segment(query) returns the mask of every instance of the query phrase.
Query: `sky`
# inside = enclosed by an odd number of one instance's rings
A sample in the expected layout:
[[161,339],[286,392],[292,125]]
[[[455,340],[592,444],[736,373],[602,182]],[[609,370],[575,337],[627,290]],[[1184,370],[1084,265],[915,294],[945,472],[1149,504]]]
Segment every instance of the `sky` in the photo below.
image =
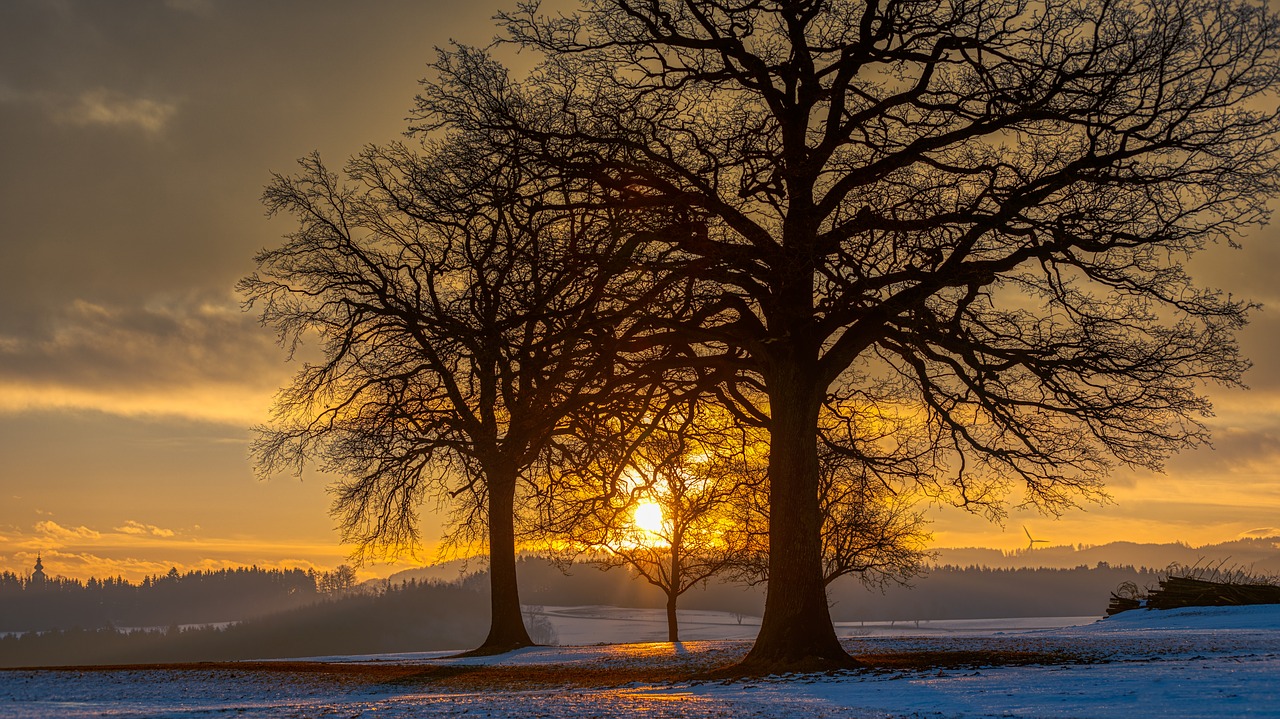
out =
[[[217,0],[6,0],[0,3],[0,570],[28,574],[38,553],[50,574],[140,577],[169,570],[246,565],[332,568],[348,558],[330,517],[325,476],[256,478],[247,451],[253,425],[266,421],[273,393],[296,371],[252,312],[243,312],[234,282],[254,270],[253,255],[292,229],[288,218],[266,219],[259,198],[271,172],[289,172],[297,158],[316,149],[335,166],[366,143],[398,140],[435,46],[486,43],[497,33],[490,17],[506,3],[387,0],[377,2]],[[1170,461],[1165,473],[1119,472],[1108,483],[1114,502],[1054,519],[1016,510],[1002,527],[953,509],[931,509],[936,546],[983,546],[1011,550],[1027,546],[1023,527],[1054,544],[1098,544],[1117,540],[1203,544],[1280,530],[1280,310],[1264,308],[1240,337],[1254,364],[1247,391],[1213,388],[1215,448],[1188,452]],[[1280,309],[1277,229],[1264,228],[1239,239],[1243,249],[1212,248],[1191,265],[1200,281]],[[380,576],[435,556],[430,545],[419,559],[362,567],[364,576]],[[427,516],[425,539],[439,538],[439,521]]]

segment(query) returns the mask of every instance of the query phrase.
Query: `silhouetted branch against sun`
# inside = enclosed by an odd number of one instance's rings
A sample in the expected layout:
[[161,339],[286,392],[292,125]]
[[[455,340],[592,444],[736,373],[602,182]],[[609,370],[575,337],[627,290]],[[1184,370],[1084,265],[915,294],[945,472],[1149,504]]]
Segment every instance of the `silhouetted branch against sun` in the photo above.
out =
[[635,442],[616,444],[626,449],[625,465],[616,485],[571,466],[567,475],[554,479],[538,534],[560,547],[563,561],[584,556],[604,568],[626,567],[666,594],[669,641],[680,641],[676,610],[679,597],[692,588],[737,568],[752,551],[758,535],[744,524],[753,519],[744,509],[761,489],[766,451],[758,429],[739,425],[731,414],[716,405],[691,400],[675,405],[636,428]]
[[934,487],[953,502],[999,515],[1005,489],[1019,482],[1034,503],[1051,512],[1097,494],[1112,462],[1156,468],[1171,451],[1205,441],[1203,382],[1237,383],[1245,366],[1234,340],[1250,303],[1192,284],[1181,263],[1208,242],[1227,242],[1266,219],[1276,184],[1277,21],[1262,3],[1189,0],[914,2],[587,0],[575,16],[545,16],[530,2],[502,16],[507,40],[546,59],[527,79],[514,80],[482,51],[459,47],[442,52],[417,102],[419,128],[467,128],[515,139],[563,176],[597,182],[623,208],[668,208],[695,223],[657,222],[645,240],[668,247],[666,271],[689,279],[692,302],[661,324],[666,338],[683,337],[704,367],[723,359],[721,399],[770,430],[770,590],[759,640],[747,664],[760,668],[848,662],[831,629],[823,593],[817,436],[829,391],[851,372],[902,380],[938,449]]

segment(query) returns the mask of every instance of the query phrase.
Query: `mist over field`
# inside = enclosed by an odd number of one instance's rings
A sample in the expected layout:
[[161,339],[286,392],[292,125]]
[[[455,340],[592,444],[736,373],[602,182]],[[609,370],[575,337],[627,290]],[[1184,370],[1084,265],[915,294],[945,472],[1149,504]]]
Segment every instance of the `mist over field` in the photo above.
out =
[[[0,583],[0,665],[15,666],[216,660],[464,649],[484,636],[489,586],[482,558],[429,566],[333,591],[333,575],[260,569],[166,575],[140,583],[54,580],[38,591],[7,575]],[[1081,549],[1057,547],[994,556],[980,550],[950,550],[940,553],[939,564],[908,586],[866,587],[851,577],[836,581],[828,592],[833,621],[845,623],[908,623],[982,619],[1102,616],[1111,592],[1125,582],[1152,587],[1169,564],[1250,567],[1258,573],[1273,573],[1280,560],[1275,537],[1204,546],[1116,544]],[[646,616],[664,605],[664,595],[626,570],[603,571],[590,563],[565,567],[528,555],[518,563],[526,621],[539,644],[573,643],[578,635],[557,636],[552,622],[560,607],[606,607],[608,619]],[[752,637],[764,603],[764,587],[712,582],[683,594],[680,606],[696,624],[699,613],[711,612],[722,626],[698,631]],[[613,626],[608,635],[615,641],[648,641],[651,634],[628,635],[624,625]]]

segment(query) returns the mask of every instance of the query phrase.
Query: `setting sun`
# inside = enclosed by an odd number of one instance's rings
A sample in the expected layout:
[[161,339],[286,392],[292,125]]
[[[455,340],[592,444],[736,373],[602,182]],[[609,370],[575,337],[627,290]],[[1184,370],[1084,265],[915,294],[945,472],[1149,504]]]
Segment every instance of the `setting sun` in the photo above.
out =
[[661,506],[654,502],[643,502],[636,507],[633,514],[633,520],[636,527],[652,534],[658,534],[662,531],[664,518]]

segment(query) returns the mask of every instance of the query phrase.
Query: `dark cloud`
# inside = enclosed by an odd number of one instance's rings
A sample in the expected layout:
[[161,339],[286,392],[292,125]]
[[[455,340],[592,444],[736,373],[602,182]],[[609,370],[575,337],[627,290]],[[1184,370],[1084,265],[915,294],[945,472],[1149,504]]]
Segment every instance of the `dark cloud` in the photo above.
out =
[[252,315],[241,311],[237,304],[225,299],[220,303],[187,299],[162,303],[153,300],[143,307],[112,307],[77,300],[48,318],[42,329],[19,336],[0,336],[0,382],[54,387],[120,391],[153,390],[207,384],[277,385],[283,377],[283,352],[274,344],[273,337],[259,326]]
[[288,170],[295,158],[317,148],[338,161],[367,142],[398,138],[433,46],[451,37],[482,43],[492,37],[491,8],[470,4],[397,0],[368,4],[341,2],[194,2],[104,3],[92,1],[51,3],[20,0],[0,5],[0,154],[0,214],[5,220],[0,239],[0,333],[32,334],[76,300],[118,308],[143,307],[155,295],[224,291],[251,268],[250,257],[287,228],[265,222],[257,197],[271,170]]
[[1251,420],[1250,425],[1215,423],[1212,436],[1213,446],[1185,452],[1173,458],[1168,465],[1168,473],[1176,475],[1228,474],[1235,473],[1263,472],[1270,474],[1280,463],[1280,418],[1268,409],[1279,404],[1274,395],[1255,392],[1258,412],[1254,416],[1233,418]]
[[240,382],[256,387],[287,377],[269,334],[235,308],[235,280],[253,270],[252,255],[290,229],[286,220],[267,222],[257,198],[271,171],[291,170],[295,158],[317,148],[337,162],[367,142],[397,139],[433,49],[452,38],[483,43],[492,37],[491,8],[472,4],[397,0],[368,4],[332,1],[178,0],[108,4],[89,0],[52,3],[19,0],[0,4],[0,216],[0,383],[94,391]]

